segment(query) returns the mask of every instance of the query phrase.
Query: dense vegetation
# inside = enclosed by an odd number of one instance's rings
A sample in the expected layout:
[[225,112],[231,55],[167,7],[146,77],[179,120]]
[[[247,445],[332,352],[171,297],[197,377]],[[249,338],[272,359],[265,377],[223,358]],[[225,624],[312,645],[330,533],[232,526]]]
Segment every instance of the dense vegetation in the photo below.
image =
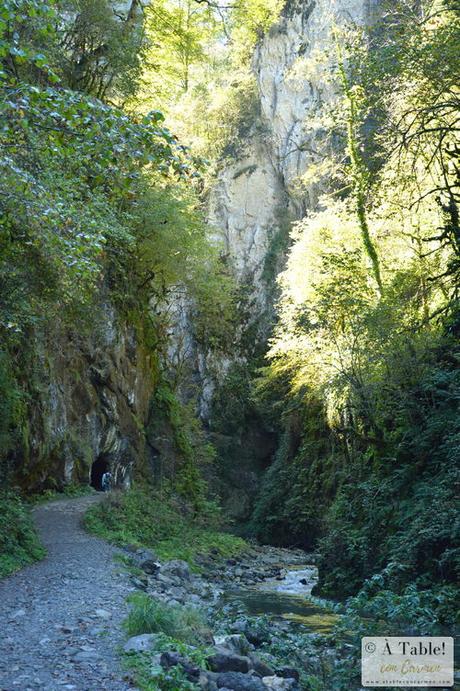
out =
[[[119,331],[130,327],[149,363],[151,384],[163,381],[163,412],[175,432],[178,463],[183,465],[178,490],[196,498],[204,491],[196,466],[208,451],[197,421],[175,399],[173,384],[167,382],[163,366],[169,316],[163,307],[171,290],[185,290],[195,310],[197,337],[218,342],[231,319],[232,285],[224,266],[219,265],[218,251],[206,240],[199,197],[200,166],[164,125],[164,117],[156,108],[142,113],[126,105],[138,91],[143,59],[148,48],[141,8],[136,1],[120,16],[107,1],[61,0],[45,4],[37,0],[6,0],[0,9],[0,115],[1,119],[0,244],[0,479],[3,488],[19,483],[26,492],[64,487],[62,483],[87,478],[92,460],[78,433],[79,420],[51,431],[47,400],[52,399],[59,368],[69,369],[76,385],[88,375],[93,349],[110,318]],[[26,513],[10,494],[2,500],[2,575],[40,555]],[[63,479],[62,460],[71,455],[74,477]],[[9,534],[10,517],[18,515],[17,533]],[[223,318],[216,323],[216,310]]]
[[[171,435],[171,463],[159,464],[156,481],[170,483],[197,515],[207,511],[206,486],[199,471],[216,456],[196,416],[193,390],[186,405],[176,395],[185,377],[177,361],[172,372],[167,362],[171,322],[170,299],[184,300],[192,316],[193,334],[204,348],[227,349],[235,327],[235,291],[229,270],[219,256],[219,247],[207,240],[202,210],[203,161],[192,154],[165,125],[159,106],[169,112],[169,122],[175,125],[171,107],[187,97],[193,84],[187,70],[194,70],[194,110],[202,101],[199,84],[206,84],[207,56],[221,38],[222,24],[208,6],[190,2],[144,8],[135,0],[121,10],[108,0],[54,0],[46,4],[36,0],[6,0],[0,11],[1,168],[0,197],[0,480],[3,486],[20,486],[24,492],[63,489],[65,483],[86,480],[94,457],[81,435],[79,417],[51,430],[50,419],[61,370],[69,370],[82,404],[88,396],[86,381],[94,380],[94,356],[107,328],[135,334],[138,350],[145,357],[149,370],[142,371],[154,393],[148,429],[142,431],[144,421],[133,416],[135,425],[153,448],[157,436]],[[273,14],[256,0],[225,19],[240,36],[239,43],[249,48]],[[150,478],[144,455],[136,460],[139,478]],[[19,541],[31,558],[38,555],[26,534]],[[236,103],[228,124],[233,136],[239,115]],[[194,147],[199,154],[210,147],[211,137],[200,133],[204,143]],[[72,477],[64,477],[63,459],[71,457]],[[3,538],[14,553],[5,522]],[[10,503],[4,500],[1,508],[9,516]],[[125,499],[131,510],[137,502],[135,497]],[[221,73],[228,64],[228,56],[222,59]],[[150,516],[159,503],[152,499]],[[214,135],[221,115],[214,117]],[[25,561],[19,552],[17,564]]]
[[[129,325],[150,357],[152,380],[159,381],[168,320],[165,302],[170,291],[184,289],[195,306],[197,334],[212,341],[221,338],[231,314],[232,288],[224,266],[219,266],[218,250],[206,241],[199,197],[199,165],[164,125],[164,116],[157,110],[140,113],[123,105],[137,93],[142,58],[147,47],[141,11],[135,1],[126,16],[117,16],[105,0],[43,3],[26,0],[3,3],[0,24],[2,69],[1,76],[1,232],[0,237],[1,323],[0,378],[1,398],[0,446],[2,478],[17,479],[20,472],[23,486],[41,488],[28,469],[31,458],[40,468],[33,471],[50,486],[53,464],[49,458],[64,454],[63,439],[57,447],[46,434],[48,424],[40,397],[50,384],[46,376],[54,356],[63,348],[68,367],[75,367],[75,378],[83,376],[75,362],[114,311],[117,325]],[[86,456],[74,439],[72,454]],[[220,324],[213,319],[217,310],[222,317]]]
[[271,344],[269,363],[256,383],[256,395],[279,429],[280,441],[275,459],[267,474],[253,517],[254,532],[263,539],[318,548],[320,557],[320,591],[325,594],[339,596],[355,594],[369,578],[379,576],[380,587],[400,594],[410,582],[423,591],[458,581],[460,565],[458,512],[455,498],[459,477],[459,232],[460,183],[458,161],[459,64],[460,28],[458,11],[448,3],[425,3],[424,13],[410,12],[406,3],[392,3],[374,34],[367,38],[354,27],[336,35],[337,56],[336,71],[342,94],[327,116],[334,124],[327,134],[343,142],[332,158],[317,161],[334,174],[334,188],[321,200],[321,208],[295,225],[286,269],[279,277],[281,296],[278,308],[279,320]]
[[0,495],[0,504],[1,508],[0,519],[0,578],[5,576],[44,556],[45,552],[41,546],[37,535],[32,525],[30,517],[20,499],[13,493],[9,491],[3,491]]

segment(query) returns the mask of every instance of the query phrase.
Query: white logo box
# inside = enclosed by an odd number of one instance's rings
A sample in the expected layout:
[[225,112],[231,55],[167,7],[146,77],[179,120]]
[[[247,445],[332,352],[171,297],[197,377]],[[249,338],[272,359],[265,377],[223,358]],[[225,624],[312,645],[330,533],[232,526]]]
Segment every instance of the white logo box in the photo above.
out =
[[423,687],[448,688],[454,686],[454,639],[450,637],[405,637],[363,637],[362,642],[362,687]]

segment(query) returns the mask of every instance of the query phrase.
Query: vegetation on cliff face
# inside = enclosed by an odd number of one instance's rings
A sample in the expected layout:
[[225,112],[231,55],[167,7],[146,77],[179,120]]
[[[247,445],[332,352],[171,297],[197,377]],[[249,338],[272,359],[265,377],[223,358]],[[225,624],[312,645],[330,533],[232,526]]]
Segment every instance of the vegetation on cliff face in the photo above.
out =
[[280,414],[278,452],[265,480],[253,517],[254,533],[264,539],[318,548],[320,556],[320,592],[333,596],[354,594],[378,573],[381,588],[400,594],[410,582],[422,591],[456,582],[459,574],[459,527],[455,496],[459,478],[459,309],[458,296],[460,179],[458,161],[459,66],[460,28],[458,12],[447,3],[424,3],[424,12],[410,12],[406,3],[393,3],[369,38],[354,27],[346,34],[337,34],[337,68],[343,96],[328,118],[335,123],[329,134],[342,142],[333,159],[326,163],[336,176],[335,188],[321,200],[320,208],[295,225],[286,269],[280,276],[279,320],[271,343],[269,363],[256,384],[261,405]]
[[[143,376],[157,382],[167,338],[168,316],[163,307],[171,290],[181,286],[196,309],[196,333],[218,341],[221,332],[215,311],[231,319],[232,286],[215,248],[206,239],[199,197],[199,172],[191,156],[164,125],[164,116],[156,109],[141,114],[123,105],[135,96],[141,72],[141,61],[147,47],[139,5],[133,2],[128,12],[119,16],[108,1],[39,3],[25,0],[3,3],[0,19],[1,53],[1,103],[0,262],[1,300],[0,327],[1,339],[0,362],[1,411],[0,448],[2,478],[19,478],[24,488],[49,486],[66,449],[50,436],[43,400],[54,396],[53,359],[59,358],[81,383],[82,404],[90,395],[84,382],[90,376],[83,368],[89,344],[110,318],[114,329],[131,328],[152,369]],[[79,442],[78,421],[69,422],[64,434],[80,463],[88,464],[88,452]],[[75,481],[81,480],[81,471],[75,462]],[[87,362],[88,370],[98,364]]]

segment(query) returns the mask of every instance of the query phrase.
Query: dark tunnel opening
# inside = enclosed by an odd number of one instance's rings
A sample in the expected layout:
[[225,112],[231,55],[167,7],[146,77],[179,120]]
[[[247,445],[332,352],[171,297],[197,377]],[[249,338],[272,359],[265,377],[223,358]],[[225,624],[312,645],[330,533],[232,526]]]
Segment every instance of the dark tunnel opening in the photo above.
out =
[[109,464],[107,459],[102,456],[96,459],[92,465],[91,470],[90,485],[94,488],[99,491],[103,491],[102,484],[102,477],[109,469]]

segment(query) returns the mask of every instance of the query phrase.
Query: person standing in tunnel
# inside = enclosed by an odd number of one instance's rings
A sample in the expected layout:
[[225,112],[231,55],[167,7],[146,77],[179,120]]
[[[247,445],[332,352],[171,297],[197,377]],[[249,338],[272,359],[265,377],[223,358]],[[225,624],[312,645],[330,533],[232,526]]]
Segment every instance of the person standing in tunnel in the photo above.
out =
[[101,484],[103,492],[107,492],[111,490],[112,484],[112,475],[109,470],[103,474]]

